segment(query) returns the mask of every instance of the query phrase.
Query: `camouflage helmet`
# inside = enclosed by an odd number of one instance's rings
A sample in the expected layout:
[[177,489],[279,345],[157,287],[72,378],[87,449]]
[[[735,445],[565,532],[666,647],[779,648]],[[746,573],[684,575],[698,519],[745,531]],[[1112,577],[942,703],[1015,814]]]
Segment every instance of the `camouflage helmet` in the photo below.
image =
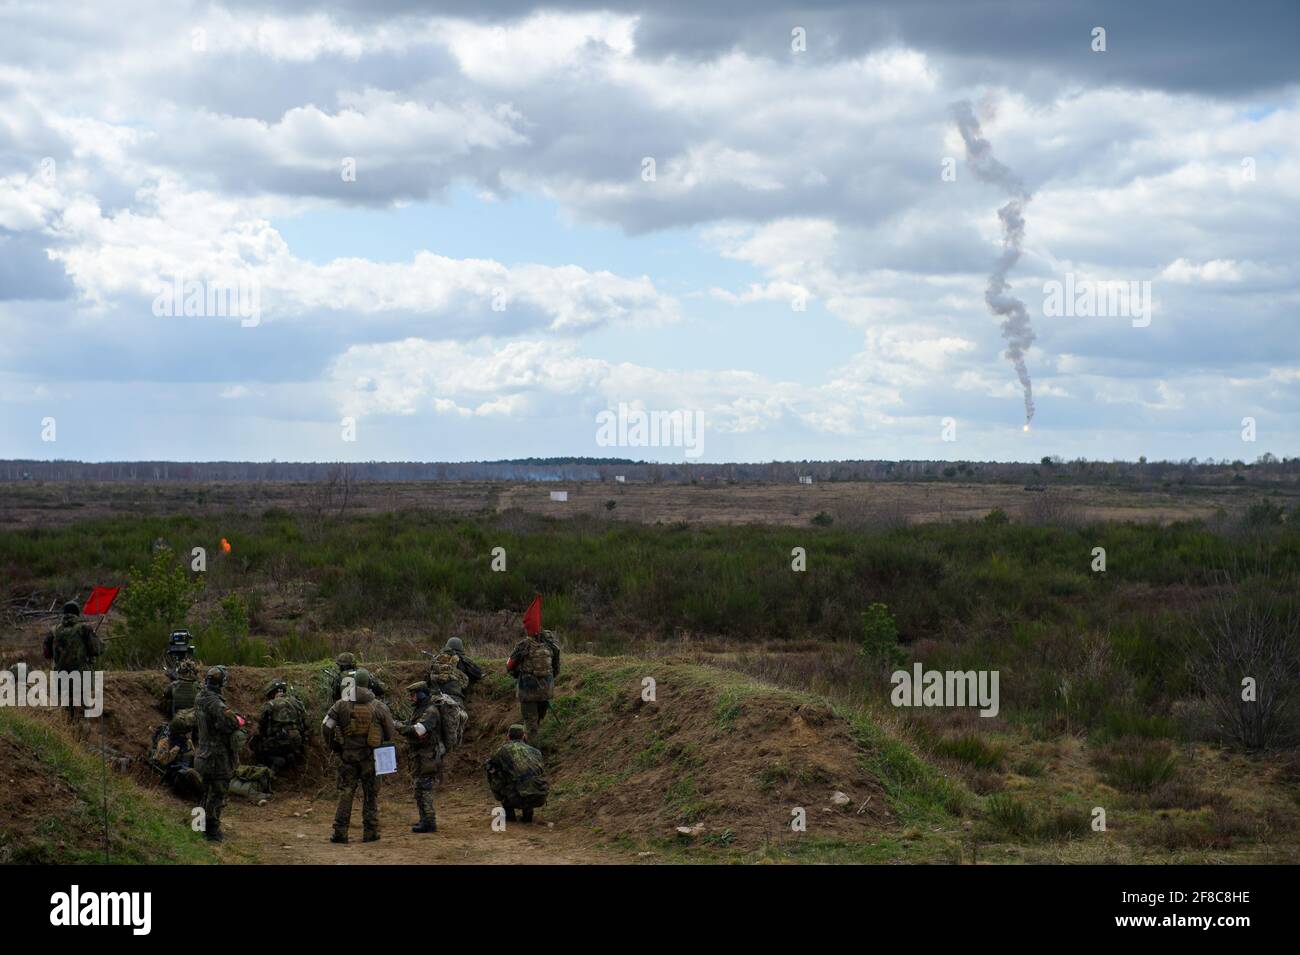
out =
[[283,691],[287,693],[287,684],[285,680],[281,678],[273,678],[266,686],[264,690],[264,696],[268,699],[272,698],[279,692]]
[[406,686],[407,693],[417,695],[415,696],[429,695],[431,692],[429,685],[426,681],[418,681]]
[[517,740],[524,739],[526,735],[526,729],[524,725],[519,723],[513,723],[508,730],[508,738],[512,740]]
[[226,671],[225,667],[217,665],[212,667],[207,671],[206,678],[207,683],[212,686],[220,687],[224,685],[226,678]]
[[188,681],[197,680],[198,676],[198,668],[196,662],[192,659],[187,658],[182,660],[178,667],[177,674],[179,679]]
[[356,668],[356,660],[354,655],[350,652],[343,652],[336,657],[335,662],[340,671],[348,671]]
[[369,688],[371,684],[371,676],[368,670],[361,668],[357,668],[351,675],[357,687]]
[[172,718],[168,725],[169,732],[175,735],[186,735],[189,731],[189,727],[182,716],[177,716]]
[[80,616],[80,606],[74,601],[67,601],[62,608],[62,614],[69,616]]
[[444,651],[450,651],[458,653],[464,652],[464,645],[461,638],[453,636],[446,643],[444,647]]

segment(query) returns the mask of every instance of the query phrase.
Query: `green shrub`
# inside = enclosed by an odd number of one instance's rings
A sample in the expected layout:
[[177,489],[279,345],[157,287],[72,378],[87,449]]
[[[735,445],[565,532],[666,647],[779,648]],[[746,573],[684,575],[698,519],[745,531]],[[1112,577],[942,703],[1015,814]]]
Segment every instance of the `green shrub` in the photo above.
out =
[[882,603],[872,603],[862,617],[862,634],[861,655],[870,661],[888,667],[898,666],[906,661],[906,654],[898,644],[898,627],[887,606]]

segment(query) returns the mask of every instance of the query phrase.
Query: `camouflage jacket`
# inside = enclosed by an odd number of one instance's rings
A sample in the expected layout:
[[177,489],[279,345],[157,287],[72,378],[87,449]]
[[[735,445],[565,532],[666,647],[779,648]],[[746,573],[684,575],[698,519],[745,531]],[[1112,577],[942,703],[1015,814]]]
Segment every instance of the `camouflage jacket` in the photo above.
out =
[[88,624],[75,617],[65,615],[62,624],[53,629],[51,642],[53,666],[56,671],[67,672],[90,670],[95,660],[104,650],[103,641]]
[[489,784],[493,792],[498,798],[505,799],[545,797],[550,790],[546,779],[542,752],[521,740],[509,740],[497,748],[485,763]]
[[198,731],[198,747],[194,768],[206,778],[227,779],[232,777],[238,761],[238,753],[236,747],[236,734],[241,730],[238,718],[219,693],[205,686],[199,693],[195,706]]
[[258,729],[263,745],[267,743],[280,743],[289,744],[296,747],[305,743],[307,733],[305,705],[295,696],[288,694],[266,702],[259,715]]
[[520,641],[511,653],[507,667],[517,680],[517,696],[520,701],[531,702],[549,700],[553,697],[554,679],[560,674],[560,652],[556,643],[544,633],[540,636],[526,638]]
[[342,761],[351,764],[364,764],[370,759],[374,748],[395,741],[397,730],[390,711],[367,687],[357,687],[355,701],[339,700],[332,705],[322,723],[322,734],[325,745],[339,756]]
[[413,758],[412,773],[418,776],[435,774],[440,769],[445,750],[442,736],[440,711],[434,701],[429,700],[413,714],[410,721],[398,725],[398,731],[409,743]]

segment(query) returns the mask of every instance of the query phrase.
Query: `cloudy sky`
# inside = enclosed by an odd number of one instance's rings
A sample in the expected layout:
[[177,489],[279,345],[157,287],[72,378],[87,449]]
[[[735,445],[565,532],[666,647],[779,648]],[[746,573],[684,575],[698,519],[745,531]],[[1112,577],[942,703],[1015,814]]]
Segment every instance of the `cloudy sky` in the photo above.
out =
[[[652,4],[372,0],[88,3],[0,2],[0,457],[107,459],[451,460],[569,454],[683,460],[683,448],[601,447],[595,417],[606,408],[700,412],[705,424],[702,461],[837,458],[1006,459],[1295,455],[1300,429],[1300,62],[1296,3],[821,2],[658,0]],[[1008,271],[1009,295],[1024,301],[1035,337],[1025,356],[1037,411],[1026,432],[1021,387],[984,294],[1005,247],[998,210],[1014,194],[988,170],[1002,168],[1023,186],[1024,254]],[[1045,314],[1052,281],[1080,289],[1119,281],[1150,290],[1151,314]],[[994,158],[969,156],[953,110],[967,101]],[[243,315],[211,314],[228,289]],[[1257,441],[1242,440],[1245,417],[1255,419]]]

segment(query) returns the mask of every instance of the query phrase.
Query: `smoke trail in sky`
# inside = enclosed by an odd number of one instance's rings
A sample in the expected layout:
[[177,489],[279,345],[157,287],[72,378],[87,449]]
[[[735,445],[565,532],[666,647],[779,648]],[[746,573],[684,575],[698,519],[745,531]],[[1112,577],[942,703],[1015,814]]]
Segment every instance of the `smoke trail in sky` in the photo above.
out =
[[953,104],[952,111],[965,145],[968,162],[979,180],[1001,187],[1012,198],[997,211],[1003,230],[1003,252],[989,278],[984,300],[993,314],[1002,318],[1002,334],[1007,343],[1006,357],[1012,361],[1023,390],[1026,430],[1035,413],[1031,381],[1024,356],[1036,338],[1024,303],[1010,294],[1007,275],[1021,257],[1024,232],[1023,208],[1030,198],[1019,178],[992,155],[991,143],[982,136],[980,125],[968,100]]

